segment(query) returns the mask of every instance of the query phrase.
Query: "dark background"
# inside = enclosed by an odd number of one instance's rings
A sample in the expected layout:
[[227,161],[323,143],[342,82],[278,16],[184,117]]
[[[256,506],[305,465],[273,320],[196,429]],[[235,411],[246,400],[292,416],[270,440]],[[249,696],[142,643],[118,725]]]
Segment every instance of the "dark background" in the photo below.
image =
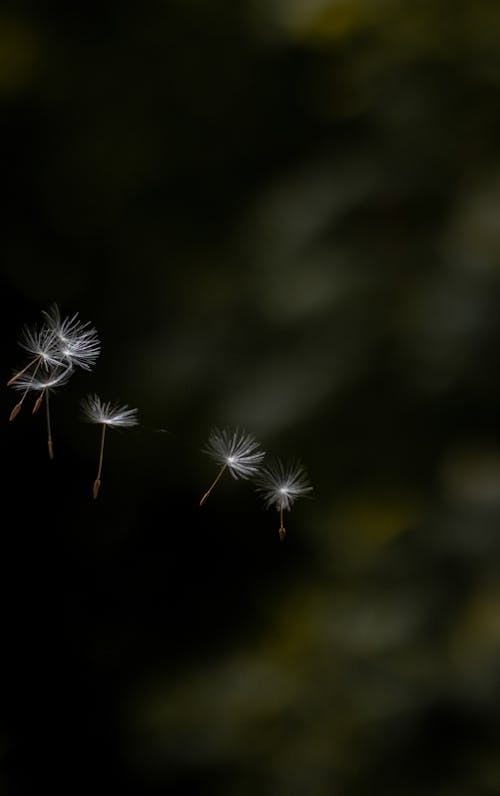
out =
[[[0,719],[0,794],[81,793],[319,796],[492,796],[500,793],[500,7],[496,0],[384,0],[276,0],[74,3],[6,1],[0,11],[0,106],[2,137],[1,352],[4,386],[0,391],[3,508],[0,556],[2,668]],[[103,351],[92,372],[79,371],[52,398],[55,459],[47,457],[44,418],[25,408],[12,423],[7,419],[17,396],[5,383],[24,359],[18,334],[56,300],[65,316],[77,312],[98,329]],[[298,501],[286,519],[287,539],[279,544],[277,512],[265,510],[250,483],[224,478],[201,510],[197,503],[217,470],[201,450],[213,425],[246,427],[272,454],[302,459],[314,486],[313,498]],[[78,401],[89,392],[139,409],[140,426],[108,434],[101,494],[92,500],[100,430],[81,421]]]

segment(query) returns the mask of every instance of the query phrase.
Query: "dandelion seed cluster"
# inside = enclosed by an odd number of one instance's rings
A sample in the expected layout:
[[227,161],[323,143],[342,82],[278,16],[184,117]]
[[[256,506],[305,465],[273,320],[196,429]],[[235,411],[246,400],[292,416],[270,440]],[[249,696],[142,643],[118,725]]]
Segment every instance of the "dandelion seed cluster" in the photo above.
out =
[[77,313],[71,317],[62,318],[57,304],[54,303],[49,309],[42,311],[43,323],[23,327],[18,343],[28,355],[28,362],[15,372],[6,384],[21,392],[21,397],[10,412],[9,420],[14,420],[20,412],[25,400],[30,393],[39,393],[33,405],[32,412],[36,413],[45,400],[48,451],[50,459],[54,457],[49,399],[49,395],[55,388],[64,386],[77,368],[91,370],[99,355],[101,347],[97,332],[90,322],[82,322]]
[[[77,312],[70,316],[62,316],[58,306],[55,302],[48,310],[42,310],[42,323],[23,326],[18,343],[27,354],[28,361],[14,372],[6,384],[21,393],[21,397],[12,410],[9,419],[13,420],[18,414],[29,393],[37,394],[32,410],[34,414],[45,401],[48,451],[51,459],[54,455],[49,404],[49,394],[55,389],[65,386],[77,368],[90,372],[101,354],[101,343],[97,332],[90,322],[81,321]],[[199,502],[202,507],[226,471],[236,480],[252,481],[266,508],[275,507],[280,517],[279,536],[282,541],[285,537],[283,513],[290,510],[297,498],[310,495],[313,487],[301,461],[285,461],[276,456],[267,461],[267,453],[252,434],[241,428],[212,427],[201,451],[212,459],[218,466],[217,474]],[[82,420],[101,426],[98,466],[92,492],[94,500],[100,493],[106,433],[106,428],[129,428],[139,424],[138,409],[104,400],[94,392],[80,400]]]

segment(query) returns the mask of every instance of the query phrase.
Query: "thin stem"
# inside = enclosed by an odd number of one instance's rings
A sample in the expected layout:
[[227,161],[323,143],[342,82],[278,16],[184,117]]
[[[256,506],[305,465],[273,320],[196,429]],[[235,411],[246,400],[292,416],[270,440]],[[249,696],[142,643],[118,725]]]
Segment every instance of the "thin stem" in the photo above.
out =
[[199,506],[202,506],[205,502],[222,475],[227,466],[226,462],[221,468],[217,476],[207,491],[205,492],[200,501]]
[[281,507],[280,510],[280,520],[279,535],[280,541],[284,541],[286,533],[283,520],[283,507]]
[[54,457],[52,437],[51,426],[51,421],[49,403],[49,391],[47,388],[45,391],[46,424],[47,426],[47,439],[49,458],[52,460]]
[[95,500],[98,495],[101,483],[101,475],[103,462],[104,446],[105,439],[106,423],[102,423],[102,428],[100,448],[98,468],[97,474],[93,486],[93,496]]
[[[41,363],[41,359],[40,358],[32,374],[31,380],[24,391],[21,398],[17,404],[13,408],[11,412],[9,417],[9,421],[13,421],[19,412],[26,397],[30,389],[30,386],[34,379],[37,371]],[[7,383],[9,384],[13,381],[31,365],[37,360],[34,360]]]
[[9,386],[14,382],[30,368],[33,364],[39,360],[38,364],[40,364],[40,357],[38,356],[32,360],[23,368],[17,373],[13,376],[7,381],[7,386]]

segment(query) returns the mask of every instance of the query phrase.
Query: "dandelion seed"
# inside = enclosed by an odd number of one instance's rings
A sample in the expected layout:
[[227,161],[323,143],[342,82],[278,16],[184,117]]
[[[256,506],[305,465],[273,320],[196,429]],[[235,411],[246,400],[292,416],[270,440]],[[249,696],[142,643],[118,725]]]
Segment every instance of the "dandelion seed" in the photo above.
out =
[[27,395],[31,392],[38,392],[39,394],[33,406],[32,413],[35,414],[40,407],[43,400],[45,399],[46,416],[47,438],[49,456],[52,460],[54,457],[49,399],[49,394],[54,388],[62,386],[67,383],[72,373],[72,368],[67,366],[63,368],[59,366],[48,369],[42,368],[38,375],[27,373],[20,374],[11,386],[17,390],[22,391],[22,395],[20,401],[16,404],[11,412],[10,419],[12,420],[18,413]]
[[100,490],[104,451],[105,434],[107,426],[114,427],[131,427],[138,424],[137,409],[129,409],[127,405],[119,405],[108,402],[103,402],[96,394],[88,396],[81,401],[81,405],[84,417],[89,422],[100,424],[102,427],[97,474],[93,486],[93,497],[96,499]]
[[266,453],[261,450],[261,446],[252,435],[243,430],[233,429],[235,430],[214,428],[210,433],[207,444],[202,450],[214,460],[220,467],[218,474],[208,489],[201,498],[199,505],[203,505],[226,469],[230,472],[233,478],[249,479],[257,473]]
[[101,346],[96,329],[88,322],[82,322],[76,312],[72,317],[68,316],[62,319],[58,305],[54,303],[49,310],[42,313],[46,319],[47,329],[55,336],[60,356],[66,360],[74,367],[79,367],[89,371],[95,363],[100,354]]
[[19,345],[32,356],[27,364],[14,374],[7,383],[9,387],[19,378],[32,369],[33,376],[35,375],[39,368],[43,366],[47,368],[53,367],[63,367],[66,363],[64,361],[57,338],[53,331],[45,325],[39,327],[35,325],[31,326],[26,326],[22,329],[19,341]]
[[308,494],[313,488],[304,468],[300,462],[283,462],[280,458],[276,458],[267,465],[263,467],[256,479],[256,490],[261,493],[267,507],[275,506],[280,515],[279,537],[282,542],[286,534],[283,518],[283,511],[290,511],[295,500]]
[[[87,322],[81,322],[78,318],[78,314],[62,319],[57,304],[53,304],[49,310],[41,312],[45,319],[42,325],[25,326],[20,334],[19,345],[31,355],[28,363],[16,372],[7,382],[7,386],[15,386],[16,382],[22,383],[25,392],[20,400],[11,411],[9,420],[14,420],[22,407],[26,394],[32,389],[37,389],[36,382],[49,381],[58,374],[64,374],[64,383],[77,366],[89,371],[100,353],[100,343],[95,329]],[[43,399],[42,394],[35,408],[35,412]]]

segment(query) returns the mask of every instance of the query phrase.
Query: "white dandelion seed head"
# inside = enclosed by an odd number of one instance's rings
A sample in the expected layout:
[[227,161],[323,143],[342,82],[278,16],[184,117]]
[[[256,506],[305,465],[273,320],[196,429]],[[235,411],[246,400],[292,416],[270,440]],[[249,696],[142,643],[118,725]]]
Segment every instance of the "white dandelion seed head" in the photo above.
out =
[[19,345],[32,356],[48,367],[53,366],[62,366],[65,364],[58,340],[53,330],[46,325],[39,327],[36,325],[29,326],[25,325],[21,331],[19,341]]
[[49,310],[43,312],[47,327],[55,337],[60,351],[60,355],[73,365],[89,371],[92,368],[101,352],[101,344],[96,329],[88,322],[81,322],[78,313],[62,318],[57,304],[53,304]]
[[274,505],[278,511],[285,510],[289,511],[296,499],[310,493],[313,489],[308,476],[302,464],[298,461],[284,462],[280,458],[276,458],[263,467],[256,478],[256,489],[262,496],[265,502],[266,508]]
[[138,424],[138,409],[129,409],[127,405],[112,404],[111,402],[103,402],[100,397],[95,394],[86,396],[81,402],[81,406],[83,413],[85,419],[89,422],[117,427],[131,427]]
[[11,385],[14,389],[21,391],[35,391],[51,390],[56,387],[60,387],[66,384],[73,373],[73,369],[71,365],[67,366],[52,366],[49,368],[39,368],[36,373],[26,372],[21,374]]
[[252,435],[241,429],[213,428],[210,433],[207,444],[202,450],[221,466],[225,465],[235,480],[239,477],[246,479],[253,477],[258,471],[264,458],[265,454],[260,445]]

